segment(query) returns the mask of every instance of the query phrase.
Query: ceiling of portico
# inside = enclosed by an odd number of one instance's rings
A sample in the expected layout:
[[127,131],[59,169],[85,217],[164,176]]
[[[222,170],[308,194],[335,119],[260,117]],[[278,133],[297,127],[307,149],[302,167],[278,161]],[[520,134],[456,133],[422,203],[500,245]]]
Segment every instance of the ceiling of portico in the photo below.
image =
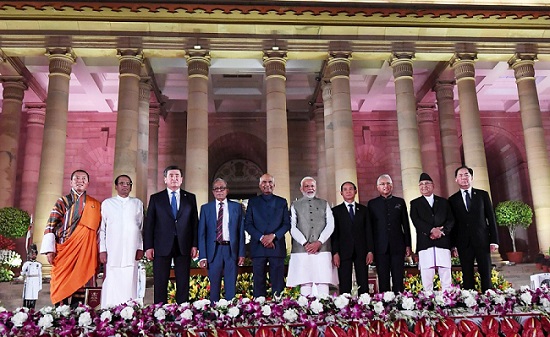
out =
[[488,6],[481,8],[471,5],[462,7],[428,5],[412,7],[386,6],[359,1],[344,8],[341,3],[325,1],[323,7],[312,1],[300,1],[296,8],[287,6],[294,1],[258,2],[257,7],[247,4],[231,6],[212,1],[182,5],[167,0],[164,5],[122,1],[97,3],[75,2],[71,6],[30,1],[23,4],[0,4],[0,47],[4,61],[0,65],[0,75],[23,75],[30,87],[25,96],[24,103],[44,102],[48,84],[48,59],[44,52],[50,47],[71,47],[76,59],[71,75],[69,110],[104,113],[116,112],[118,103],[118,66],[117,49],[140,49],[145,59],[143,75],[150,76],[154,83],[153,103],[158,100],[165,114],[186,111],[188,86],[186,52],[198,46],[210,52],[211,60],[209,71],[209,112],[215,114],[257,115],[265,112],[265,71],[262,61],[263,51],[275,47],[289,52],[286,67],[287,108],[290,118],[311,118],[315,103],[320,101],[320,85],[323,80],[329,50],[352,52],[350,82],[352,109],[355,114],[395,110],[395,94],[392,70],[389,63],[392,51],[414,51],[414,84],[417,102],[429,104],[435,103],[435,95],[431,89],[438,77],[453,78],[448,65],[456,51],[477,51],[476,82],[480,111],[519,111],[518,98],[514,75],[507,62],[517,50],[537,52],[539,61],[535,65],[541,111],[550,111],[550,38],[548,6],[534,2],[533,8]]

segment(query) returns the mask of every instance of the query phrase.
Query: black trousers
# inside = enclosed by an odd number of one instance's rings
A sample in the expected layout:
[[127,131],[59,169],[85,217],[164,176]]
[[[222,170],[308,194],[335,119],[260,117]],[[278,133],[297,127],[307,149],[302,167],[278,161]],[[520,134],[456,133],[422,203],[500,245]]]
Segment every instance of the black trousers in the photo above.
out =
[[339,284],[339,290],[340,294],[347,293],[351,293],[352,287],[352,276],[353,268],[355,268],[356,280],[359,287],[358,294],[368,293],[368,267],[366,264],[366,256],[359,256],[354,252],[351,258],[347,259],[340,259],[340,267],[338,268]]
[[179,304],[189,301],[190,264],[191,260],[190,254],[184,255],[181,254],[176,236],[174,236],[174,241],[170,255],[166,256],[154,256],[153,264],[154,282],[154,303],[167,303],[168,293],[167,287],[170,275],[172,259],[174,260],[174,269],[176,284],[176,302]]

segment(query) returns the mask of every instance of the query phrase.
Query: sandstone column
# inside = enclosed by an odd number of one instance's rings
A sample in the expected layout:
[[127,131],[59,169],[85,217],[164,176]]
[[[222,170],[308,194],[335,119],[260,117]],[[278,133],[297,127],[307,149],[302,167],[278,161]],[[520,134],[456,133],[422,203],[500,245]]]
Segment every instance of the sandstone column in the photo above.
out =
[[[137,163],[138,159],[137,155],[138,149],[138,117],[140,85],[140,76],[142,64],[142,56],[141,52],[134,50],[119,50],[119,72],[120,72],[116,134],[113,174],[113,179],[122,174],[130,175],[134,183],[133,189],[130,195],[135,196],[139,186],[144,182],[137,180]],[[117,194],[113,184],[113,195]]]
[[[266,77],[265,81],[266,87],[266,131],[267,153],[267,171],[275,178],[276,190],[276,194],[290,201],[289,151],[288,150],[288,134],[286,104],[286,52],[282,51],[268,51],[264,53],[263,61]],[[293,188],[298,188],[298,186],[293,186]]]
[[456,55],[452,65],[455,74],[458,90],[460,113],[460,118],[465,164],[474,170],[474,184],[476,188],[485,189],[491,196],[484,144],[477,97],[475,79],[475,62],[476,54],[470,53],[461,53]]
[[341,183],[345,181],[351,181],[357,185],[357,175],[352,115],[351,107],[350,86],[349,76],[350,72],[351,54],[344,52],[331,52],[328,62],[328,68],[329,76],[332,86],[332,116],[334,149],[335,157],[334,163],[335,185],[335,200],[339,200],[339,194],[337,190]]
[[148,175],[149,127],[149,110],[151,91],[151,86],[149,78],[142,78],[139,83],[138,133],[137,142],[137,155],[136,176],[135,180],[137,181],[135,192],[137,197],[146,204],[148,195],[147,193],[148,185]]
[[326,168],[327,197],[327,201],[332,205],[336,205],[339,200],[340,195],[336,187],[334,167],[335,163],[334,152],[333,117],[332,90],[332,85],[329,81],[325,81],[322,87],[322,91],[324,110],[324,122],[325,146]]
[[325,148],[324,116],[324,109],[321,103],[315,107],[314,116],[316,128],[317,154],[317,179],[318,183],[317,190],[317,195],[321,198],[326,199],[327,195],[326,163]]
[[[64,180],[64,170],[68,112],[69,86],[71,71],[75,58],[70,49],[60,49],[48,50],[49,66],[49,80],[46,104],[46,112],[40,164],[40,168],[35,217],[34,241],[40,250],[44,231],[50,212],[56,201],[63,193],[67,193],[69,188],[69,180]],[[43,266],[43,275],[49,275],[51,268],[44,255],[39,255],[39,259]]]
[[419,104],[417,108],[417,118],[418,122],[421,157],[423,171],[428,173],[434,181],[434,193],[437,195],[441,195],[442,187],[442,183],[440,175],[439,150],[435,130],[439,128],[436,124],[434,111],[436,107],[432,104]]
[[159,147],[159,109],[158,104],[155,105],[151,104],[149,114],[149,136],[148,159],[148,181],[147,198],[143,201],[144,205],[147,205],[150,195],[159,191],[160,190],[158,185],[159,177],[158,167],[159,153],[158,149]]
[[514,71],[518,91],[521,114],[529,174],[539,245],[541,249],[546,250],[550,245],[550,168],[547,148],[535,80],[534,62],[537,56],[533,54],[521,54],[517,53],[509,62]]
[[3,97],[2,112],[0,115],[0,208],[14,206],[15,189],[17,168],[17,160],[19,145],[19,136],[20,132],[22,104],[24,93],[27,87],[19,76],[0,77],[0,81],[3,85]]
[[42,145],[44,130],[46,104],[42,103],[25,104],[27,111],[27,133],[25,143],[24,161],[22,171],[21,196],[23,196],[20,200],[19,207],[30,214],[34,214],[37,191]]
[[[419,196],[418,180],[422,170],[422,164],[417,120],[416,115],[416,101],[413,84],[413,77],[412,53],[394,53],[390,61],[393,71],[395,86],[398,129],[400,156],[403,188],[403,196],[408,207],[411,200]],[[415,234],[412,233],[413,241],[415,241]],[[410,226],[413,233],[415,228]]]
[[461,161],[459,143],[457,132],[453,96],[453,90],[455,83],[454,81],[437,81],[434,89],[436,93],[437,104],[439,113],[439,121],[443,162],[445,170],[445,185],[442,181],[442,187],[446,187],[444,195],[449,196],[456,192],[458,188],[455,180],[454,173],[456,169],[461,166]]
[[186,161],[184,181],[185,189],[195,194],[197,199],[197,204],[201,205],[208,202],[209,188],[210,185],[208,171],[208,77],[210,62],[210,56],[208,52],[204,51],[190,51],[187,56],[188,72],[188,103],[187,126]]

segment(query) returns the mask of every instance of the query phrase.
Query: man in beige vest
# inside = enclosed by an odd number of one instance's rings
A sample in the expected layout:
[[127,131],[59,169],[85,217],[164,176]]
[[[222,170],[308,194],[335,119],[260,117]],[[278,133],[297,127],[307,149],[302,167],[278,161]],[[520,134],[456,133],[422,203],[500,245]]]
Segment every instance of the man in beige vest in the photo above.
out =
[[329,295],[329,284],[338,285],[337,269],[332,265],[331,243],[330,238],[334,230],[334,220],[331,209],[327,201],[316,197],[316,181],[311,177],[304,177],[301,182],[302,198],[293,202],[291,206],[291,225],[292,247],[287,280],[287,286],[292,287],[301,285],[301,295],[306,296],[314,295],[321,296]]

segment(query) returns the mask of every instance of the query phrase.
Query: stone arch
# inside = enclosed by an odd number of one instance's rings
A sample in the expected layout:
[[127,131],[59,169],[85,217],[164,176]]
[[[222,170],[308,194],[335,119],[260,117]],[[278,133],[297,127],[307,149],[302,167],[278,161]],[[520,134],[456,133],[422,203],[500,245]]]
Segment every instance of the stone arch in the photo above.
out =
[[235,132],[222,135],[211,142],[209,146],[209,176],[211,181],[218,176],[227,180],[230,188],[230,196],[234,196],[241,199],[258,193],[258,180],[262,173],[266,172],[266,142],[253,135],[242,132]]
[[[489,180],[491,184],[491,196],[495,208],[500,201],[511,200],[521,200],[532,205],[532,200],[526,156],[522,140],[503,128],[495,126],[484,126],[483,128],[485,149],[488,169]],[[536,229],[536,222],[526,230],[519,229],[516,234],[517,249],[527,253],[529,258],[533,258],[539,251],[538,240]],[[500,252],[512,251],[512,246],[510,237],[506,228],[499,228]]]

